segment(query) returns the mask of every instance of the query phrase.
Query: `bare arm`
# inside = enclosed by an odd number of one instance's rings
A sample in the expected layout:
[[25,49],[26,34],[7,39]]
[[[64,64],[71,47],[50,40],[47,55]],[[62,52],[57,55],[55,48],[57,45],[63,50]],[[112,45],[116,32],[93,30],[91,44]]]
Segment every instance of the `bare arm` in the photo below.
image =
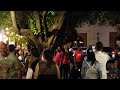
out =
[[14,58],[16,58],[13,63],[14,65],[14,67],[16,71],[17,77],[18,79],[22,79],[22,74],[21,67],[21,63],[19,62],[17,57]]
[[39,70],[39,62],[36,66],[34,74],[34,79],[37,79],[38,78]]
[[17,75],[18,79],[22,79],[22,75],[20,67],[18,70],[17,68]]
[[60,70],[57,64],[56,63],[57,72],[57,76],[59,80],[60,78]]

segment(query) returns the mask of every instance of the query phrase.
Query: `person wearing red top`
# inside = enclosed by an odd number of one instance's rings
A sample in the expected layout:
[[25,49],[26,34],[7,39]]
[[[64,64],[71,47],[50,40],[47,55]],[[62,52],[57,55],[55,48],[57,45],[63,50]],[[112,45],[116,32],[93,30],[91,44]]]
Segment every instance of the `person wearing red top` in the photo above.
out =
[[63,78],[66,79],[67,79],[69,71],[69,63],[68,52],[64,52],[64,54],[62,62],[63,68],[62,66],[63,70],[62,68],[63,72]]
[[82,65],[83,57],[83,51],[82,53],[80,46],[77,51],[76,49],[74,56],[74,60],[75,66],[79,69],[81,69]]
[[57,49],[56,52],[57,50],[55,57],[54,58],[55,63],[56,62],[58,66],[60,66],[61,56],[60,50]]

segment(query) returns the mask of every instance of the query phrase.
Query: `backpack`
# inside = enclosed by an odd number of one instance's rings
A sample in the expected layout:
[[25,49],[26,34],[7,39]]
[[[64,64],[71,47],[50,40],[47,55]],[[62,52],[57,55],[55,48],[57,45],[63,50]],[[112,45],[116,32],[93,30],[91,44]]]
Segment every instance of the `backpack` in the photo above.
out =
[[48,67],[46,62],[40,61],[39,64],[39,74],[38,72],[39,76],[38,74],[38,79],[57,79],[58,78],[57,75],[57,71],[56,64],[53,60],[51,63],[51,67],[50,68]]
[[87,70],[86,74],[85,79],[98,79],[97,69],[96,69],[94,65],[96,64],[94,64],[91,66],[87,61],[87,63],[89,67]]

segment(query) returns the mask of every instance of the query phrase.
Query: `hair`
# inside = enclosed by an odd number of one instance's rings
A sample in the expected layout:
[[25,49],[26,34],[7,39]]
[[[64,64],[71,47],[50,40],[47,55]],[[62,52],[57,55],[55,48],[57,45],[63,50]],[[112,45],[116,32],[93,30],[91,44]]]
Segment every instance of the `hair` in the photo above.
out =
[[102,42],[97,42],[96,44],[96,48],[97,50],[101,50],[103,47],[103,46]]
[[45,50],[43,53],[45,59],[47,59],[47,63],[48,67],[51,67],[51,62],[53,61],[52,56],[50,50]]
[[96,60],[95,55],[93,51],[88,51],[87,56],[87,60],[91,61],[92,66],[94,64]]
[[39,52],[37,48],[31,48],[31,50],[30,51],[33,56],[38,57],[39,57],[40,53],[39,55]]
[[58,52],[60,52],[60,50],[58,49],[55,50]]
[[9,45],[9,50],[10,52],[14,52],[16,47],[12,44]]

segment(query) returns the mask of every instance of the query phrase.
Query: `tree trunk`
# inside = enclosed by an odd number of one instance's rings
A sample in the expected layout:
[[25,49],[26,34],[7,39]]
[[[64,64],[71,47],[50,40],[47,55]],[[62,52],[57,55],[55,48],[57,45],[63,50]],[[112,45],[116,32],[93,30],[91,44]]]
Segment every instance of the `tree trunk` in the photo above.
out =
[[65,12],[66,11],[60,11],[58,15],[57,20],[53,27],[52,31],[50,30],[48,30],[52,32],[54,29],[55,33],[49,38],[48,43],[48,48],[51,49],[52,49],[53,46],[56,40],[57,36],[57,34],[61,28],[62,25],[65,17],[64,18]]
[[[57,20],[55,24],[49,29],[48,28],[49,32],[55,31],[55,33],[51,33],[53,34],[44,41],[42,41],[41,36],[40,36],[36,38],[36,37],[30,29],[19,29],[21,30],[18,29],[16,20],[15,11],[11,11],[11,16],[13,24],[14,29],[20,32],[22,36],[23,35],[29,37],[34,43],[37,48],[39,48],[39,51],[46,47],[48,49],[52,49],[53,44],[54,44],[57,37],[57,34],[59,30],[60,30],[64,20],[64,16],[65,12],[64,11],[60,11],[60,14],[59,12],[57,19],[56,17]],[[37,28],[41,31],[41,26],[40,19],[39,15],[37,11],[34,11],[34,16],[35,14]],[[46,22],[47,21],[43,22],[46,23]],[[40,39],[41,40],[38,39],[39,37]]]
[[19,30],[17,24],[15,11],[10,11],[11,15],[12,22],[13,24],[13,28],[17,31],[15,32],[19,32]]

